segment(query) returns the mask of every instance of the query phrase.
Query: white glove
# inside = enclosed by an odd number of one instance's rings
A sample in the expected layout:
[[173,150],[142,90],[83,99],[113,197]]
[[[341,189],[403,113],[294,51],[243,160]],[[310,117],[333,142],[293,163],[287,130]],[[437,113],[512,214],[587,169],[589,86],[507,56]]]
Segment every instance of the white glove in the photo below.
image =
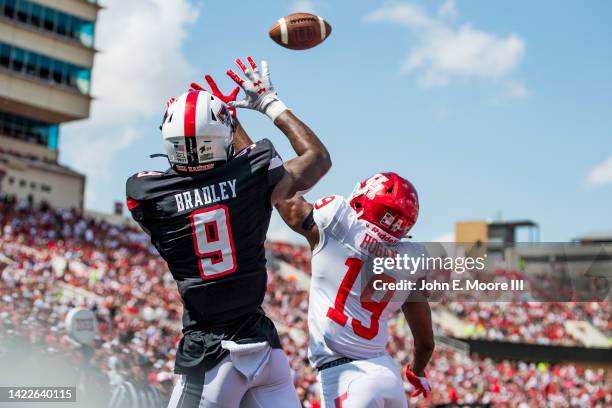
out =
[[266,61],[261,61],[262,69],[261,74],[252,58],[248,55],[247,60],[250,65],[251,69],[247,68],[240,59],[236,59],[236,63],[244,73],[248,79],[244,80],[232,70],[228,69],[227,74],[244,90],[246,97],[241,101],[230,102],[230,106],[256,110],[265,114],[273,121],[282,113],[288,109],[284,103],[278,99],[276,91],[271,83],[268,65]]

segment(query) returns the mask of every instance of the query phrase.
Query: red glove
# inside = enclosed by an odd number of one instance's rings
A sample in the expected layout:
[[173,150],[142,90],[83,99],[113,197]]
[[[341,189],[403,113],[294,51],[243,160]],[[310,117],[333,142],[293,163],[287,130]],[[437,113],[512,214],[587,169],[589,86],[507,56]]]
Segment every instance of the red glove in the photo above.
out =
[[[226,95],[222,94],[213,78],[207,73],[204,78],[210,86],[213,95],[221,100],[228,105],[228,109],[233,118],[236,118],[236,108],[228,103],[236,101],[236,99],[240,89],[240,87],[236,87],[230,94]],[[200,85],[196,83],[191,83],[191,88],[195,90],[206,91],[206,89]]]
[[425,376],[421,377],[418,376],[411,371],[410,366],[407,366],[405,372],[407,379],[412,385],[416,389],[411,395],[411,397],[415,397],[421,394],[426,398],[428,397],[431,390],[431,387],[426,377]]

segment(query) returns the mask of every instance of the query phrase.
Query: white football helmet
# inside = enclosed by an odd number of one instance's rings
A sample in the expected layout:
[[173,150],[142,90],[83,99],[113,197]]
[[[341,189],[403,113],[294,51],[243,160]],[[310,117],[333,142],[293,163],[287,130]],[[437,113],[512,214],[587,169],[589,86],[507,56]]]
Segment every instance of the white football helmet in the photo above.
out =
[[194,172],[206,170],[213,168],[215,162],[226,162],[233,153],[233,137],[234,131],[232,119],[226,105],[218,98],[205,91],[190,90],[176,99],[171,99],[163,120],[161,127],[163,143],[170,163],[177,170],[181,171]]

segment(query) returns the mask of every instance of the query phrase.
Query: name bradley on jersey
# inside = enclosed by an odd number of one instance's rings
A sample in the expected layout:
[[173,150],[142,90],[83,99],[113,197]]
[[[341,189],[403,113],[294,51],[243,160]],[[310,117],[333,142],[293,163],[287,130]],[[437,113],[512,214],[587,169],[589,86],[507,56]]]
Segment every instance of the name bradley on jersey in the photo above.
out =
[[214,203],[232,198],[236,198],[236,179],[230,179],[232,180],[223,181],[207,186],[174,194],[177,207],[177,212],[188,210],[208,204]]

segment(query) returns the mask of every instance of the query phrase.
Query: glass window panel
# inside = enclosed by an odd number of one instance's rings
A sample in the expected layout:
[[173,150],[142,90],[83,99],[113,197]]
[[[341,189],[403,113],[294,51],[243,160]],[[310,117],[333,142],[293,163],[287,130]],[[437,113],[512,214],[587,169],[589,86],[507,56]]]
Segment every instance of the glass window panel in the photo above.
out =
[[41,28],[42,26],[44,11],[43,7],[35,3],[32,3],[30,21],[33,26]]
[[68,33],[69,18],[66,14],[59,12],[58,11],[57,16],[56,32],[61,35],[66,36]]
[[47,146],[48,148],[53,150],[57,150],[58,146],[59,133],[59,129],[58,125],[48,125],[47,127],[48,131],[47,136]]
[[44,29],[48,30],[49,31],[54,31],[55,29],[56,11],[48,8],[44,8],[43,25]]
[[51,71],[51,59],[45,56],[40,56],[39,72],[39,76],[43,79],[48,79]]
[[18,20],[23,23],[27,23],[28,22],[30,3],[29,1],[19,1],[17,7],[17,11],[16,15]]
[[92,48],[94,44],[94,36],[95,24],[92,22],[84,21],[80,26],[80,30],[79,35],[81,43]]
[[58,139],[58,126],[54,124],[49,124],[12,114],[0,112],[0,132],[5,135],[44,145],[52,149],[57,149]]
[[31,131],[36,140],[37,143],[40,144],[47,145],[48,133],[48,126],[47,126],[40,124],[33,124],[32,128],[31,126]]
[[25,72],[30,75],[34,75],[38,76],[39,55],[34,53],[27,53],[26,58],[25,68]]
[[70,16],[69,19],[68,31],[67,35],[71,38],[74,39],[78,39],[78,33],[80,29],[81,21],[80,19]]
[[77,26],[78,25],[80,20],[72,16],[67,16],[67,18],[66,35],[72,39],[76,38],[75,37],[75,26]]
[[0,66],[7,68],[9,68],[10,64],[10,58],[11,50],[9,46],[5,44],[0,44]]
[[77,74],[76,83],[77,87],[81,93],[85,94],[89,94],[90,90],[91,76],[90,70],[86,69],[79,69]]
[[4,14],[5,16],[10,18],[14,18],[16,9],[16,0],[5,0],[4,10]]
[[12,49],[11,58],[11,67],[13,70],[20,71],[24,68],[25,56],[25,51],[21,49],[15,48]]
[[67,80],[67,85],[73,88],[78,89],[77,80],[77,74],[78,76],[77,68],[73,66],[69,68]]
[[57,84],[62,84],[63,82],[63,75],[62,71],[64,70],[65,66],[64,64],[58,61],[53,61],[52,59],[51,68],[51,80]]

